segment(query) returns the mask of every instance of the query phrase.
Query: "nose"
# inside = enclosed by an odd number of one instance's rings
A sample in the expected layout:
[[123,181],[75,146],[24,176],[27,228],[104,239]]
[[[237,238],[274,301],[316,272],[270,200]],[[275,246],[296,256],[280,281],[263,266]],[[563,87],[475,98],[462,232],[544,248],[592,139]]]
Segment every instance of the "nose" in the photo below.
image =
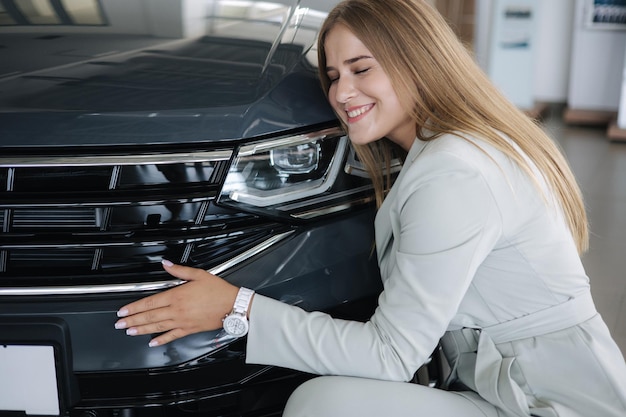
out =
[[346,103],[355,96],[356,92],[355,86],[350,78],[345,76],[338,79],[335,83],[335,90],[334,94],[335,96],[335,100],[340,103]]

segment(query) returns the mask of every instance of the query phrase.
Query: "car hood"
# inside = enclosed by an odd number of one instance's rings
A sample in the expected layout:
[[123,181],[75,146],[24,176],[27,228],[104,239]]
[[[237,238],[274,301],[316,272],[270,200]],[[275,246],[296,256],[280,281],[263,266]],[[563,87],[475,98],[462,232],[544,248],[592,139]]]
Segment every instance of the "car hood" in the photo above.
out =
[[[175,15],[176,25],[159,20],[160,29],[156,30],[154,21],[144,33],[120,33],[120,26],[111,21],[117,15],[109,10],[107,23],[96,27],[53,27],[2,28],[0,55],[0,145],[3,149],[31,147],[104,146],[236,141],[327,123],[335,119],[318,82],[314,47],[318,28],[325,14],[297,5],[274,5],[273,10],[264,3],[263,13],[251,11],[249,3],[245,19],[228,7],[219,7],[219,0],[204,20],[201,29],[178,28],[185,19],[174,13],[161,12],[160,17]],[[162,36],[167,24],[176,26],[175,35]],[[102,7],[113,7],[116,2],[105,1]],[[136,12],[138,18],[147,19],[144,13]]]

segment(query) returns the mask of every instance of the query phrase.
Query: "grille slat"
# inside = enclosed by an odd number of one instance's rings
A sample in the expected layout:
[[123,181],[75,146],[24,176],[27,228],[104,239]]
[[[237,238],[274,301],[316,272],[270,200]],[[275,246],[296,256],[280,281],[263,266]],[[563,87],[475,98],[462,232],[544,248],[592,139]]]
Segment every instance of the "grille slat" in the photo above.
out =
[[36,210],[18,209],[14,211],[11,229],[17,231],[21,230],[58,229],[68,229],[72,230],[81,229],[92,229],[98,226],[95,209],[91,208],[80,208],[68,209],[44,209]]
[[9,226],[9,220],[11,213],[11,211],[7,209],[3,210],[0,210],[0,227],[3,232],[8,232]]

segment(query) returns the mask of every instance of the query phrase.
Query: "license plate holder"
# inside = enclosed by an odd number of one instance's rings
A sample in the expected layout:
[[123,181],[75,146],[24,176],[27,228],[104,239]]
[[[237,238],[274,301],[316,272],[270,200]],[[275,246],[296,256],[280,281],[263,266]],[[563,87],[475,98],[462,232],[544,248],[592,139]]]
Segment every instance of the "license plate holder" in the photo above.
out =
[[[73,372],[71,346],[68,326],[63,320],[55,318],[21,317],[7,318],[3,316],[0,320],[0,362],[0,367],[10,371],[7,378],[0,382],[0,387],[6,388],[5,394],[18,392],[18,396],[0,395],[0,413],[24,413],[28,415],[62,416],[78,399],[78,389]],[[21,398],[18,389],[27,389],[27,399]]]

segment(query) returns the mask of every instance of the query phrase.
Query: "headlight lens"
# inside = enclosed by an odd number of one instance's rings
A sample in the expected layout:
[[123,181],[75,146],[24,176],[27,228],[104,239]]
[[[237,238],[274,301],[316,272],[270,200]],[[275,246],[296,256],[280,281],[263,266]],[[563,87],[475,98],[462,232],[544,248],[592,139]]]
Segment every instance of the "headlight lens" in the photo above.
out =
[[313,172],[318,166],[321,156],[321,145],[316,141],[303,143],[283,148],[274,149],[270,151],[270,161],[272,166],[277,170],[278,174],[284,176],[300,174],[307,174]]
[[308,218],[345,209],[356,204],[362,204],[371,197],[371,186],[368,180],[349,175],[345,171],[346,157],[350,149],[349,141],[338,128],[258,142],[242,146],[233,160],[219,199],[219,204],[230,205],[237,205],[239,209],[247,209],[253,211],[262,210],[266,213],[299,218]]

